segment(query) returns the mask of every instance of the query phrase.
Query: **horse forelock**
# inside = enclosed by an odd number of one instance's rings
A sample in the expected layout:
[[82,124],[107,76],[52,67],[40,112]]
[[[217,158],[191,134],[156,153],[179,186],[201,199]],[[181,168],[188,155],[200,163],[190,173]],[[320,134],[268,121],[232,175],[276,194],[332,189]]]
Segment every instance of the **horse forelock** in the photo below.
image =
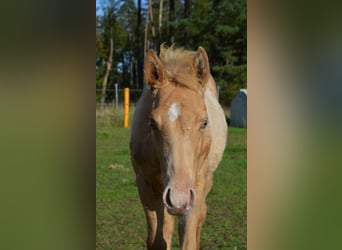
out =
[[167,47],[163,44],[160,49],[160,53],[159,57],[164,67],[166,77],[172,84],[178,85],[197,91],[202,91],[203,89],[196,76],[193,69],[193,59],[196,53],[196,52],[183,49],[185,48],[178,47],[178,48],[173,45],[171,47]]

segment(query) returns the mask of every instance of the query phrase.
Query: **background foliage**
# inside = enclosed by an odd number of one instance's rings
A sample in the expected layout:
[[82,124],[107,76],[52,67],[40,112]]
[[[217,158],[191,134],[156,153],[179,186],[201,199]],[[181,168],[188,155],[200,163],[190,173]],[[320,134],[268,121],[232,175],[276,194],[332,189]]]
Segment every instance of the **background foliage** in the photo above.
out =
[[[142,90],[144,84],[143,71],[143,60],[145,52],[149,47],[158,51],[160,44],[164,42],[169,46],[173,43],[195,51],[201,45],[208,51],[211,67],[211,71],[217,83],[220,87],[220,102],[226,105],[230,105],[231,99],[240,88],[246,88],[247,80],[247,61],[246,0],[171,0],[167,1],[159,0],[138,1],[128,0],[123,1],[115,0],[97,1],[96,28],[96,88],[98,89],[102,87],[105,70],[109,55],[109,38],[114,39],[113,60],[107,86],[108,89],[113,89],[116,82],[120,88],[128,87]],[[113,92],[106,91],[106,101],[111,101],[113,97]]]

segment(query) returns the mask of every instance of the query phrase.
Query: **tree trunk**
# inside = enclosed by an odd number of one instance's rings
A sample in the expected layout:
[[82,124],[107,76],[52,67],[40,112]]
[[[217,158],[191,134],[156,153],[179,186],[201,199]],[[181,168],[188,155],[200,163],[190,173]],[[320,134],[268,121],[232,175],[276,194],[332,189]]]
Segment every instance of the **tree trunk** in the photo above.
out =
[[130,87],[133,88],[134,88],[133,81],[133,62],[132,57],[133,59],[133,53],[131,49],[130,51]]
[[162,42],[162,23],[163,7],[163,0],[160,0],[159,17],[158,35],[158,48],[157,48],[159,52],[159,48]]
[[[192,0],[185,0],[184,3],[184,19],[187,19],[187,22],[190,16],[190,4],[191,6],[190,1]],[[187,24],[185,24],[184,31],[184,45],[187,49],[189,42],[189,37]]]
[[[149,13],[148,14],[147,12],[145,24],[145,29],[144,44],[144,59],[145,57],[147,52],[149,48],[148,41],[148,29],[149,17]],[[148,7],[148,12],[149,12],[149,8]]]
[[110,45],[108,59],[106,63],[106,69],[103,80],[101,94],[101,108],[104,108],[105,104],[106,95],[107,85],[108,77],[109,77],[112,65],[113,47],[113,40],[114,39],[110,38]]
[[137,19],[137,24],[136,37],[137,41],[136,45],[137,45],[136,51],[137,61],[137,72],[138,84],[139,88],[143,88],[143,50],[141,34],[141,0],[138,0]]
[[138,85],[140,88],[140,77],[141,79],[140,72],[140,65],[139,67],[140,59],[140,51],[141,47],[140,42],[140,36],[141,18],[141,0],[138,0],[137,17],[137,22],[136,39],[136,59],[138,63],[137,68],[137,72],[136,70]]
[[174,16],[175,4],[174,0],[170,0],[169,3],[170,4],[169,9],[169,39],[170,44],[173,44],[174,42],[174,26],[173,28]]
[[149,13],[151,26],[152,35],[152,39],[153,43],[154,43],[156,39],[154,38],[156,37],[155,33],[155,29],[153,19],[153,13],[152,4],[152,0],[148,0]]

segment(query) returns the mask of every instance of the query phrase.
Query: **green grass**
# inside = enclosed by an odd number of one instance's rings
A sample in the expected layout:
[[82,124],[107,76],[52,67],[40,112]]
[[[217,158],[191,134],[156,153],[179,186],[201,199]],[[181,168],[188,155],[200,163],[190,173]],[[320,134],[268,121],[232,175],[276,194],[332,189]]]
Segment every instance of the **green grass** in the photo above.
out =
[[[145,249],[146,227],[145,216],[139,199],[135,182],[135,176],[131,167],[128,144],[130,131],[119,126],[117,122],[110,122],[112,118],[104,121],[103,117],[97,118],[96,140],[96,166],[97,170],[96,185],[96,249]],[[247,249],[247,202],[246,197],[247,193],[246,162],[246,129],[229,128],[228,145],[220,165],[214,173],[214,185],[207,198],[208,210],[207,218],[203,227],[201,237],[201,249]],[[178,237],[175,230],[173,241],[173,249],[178,249]]]

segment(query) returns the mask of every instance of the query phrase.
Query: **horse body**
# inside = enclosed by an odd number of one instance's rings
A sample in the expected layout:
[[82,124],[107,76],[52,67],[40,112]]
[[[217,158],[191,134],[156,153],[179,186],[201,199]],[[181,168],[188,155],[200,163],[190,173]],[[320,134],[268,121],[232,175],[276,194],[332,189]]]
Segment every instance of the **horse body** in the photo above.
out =
[[181,249],[199,249],[200,231],[206,216],[206,206],[205,199],[212,185],[212,174],[221,160],[226,143],[227,129],[224,113],[217,100],[216,85],[210,74],[209,64],[206,52],[200,47],[196,53],[178,49],[161,47],[160,60],[151,49],[145,58],[145,72],[148,85],[145,89],[137,105],[132,125],[130,146],[132,163],[136,176],[137,185],[141,201],[146,215],[148,232],[147,243],[148,249],[171,249],[171,243],[174,226],[174,216],[179,216],[178,230]]

